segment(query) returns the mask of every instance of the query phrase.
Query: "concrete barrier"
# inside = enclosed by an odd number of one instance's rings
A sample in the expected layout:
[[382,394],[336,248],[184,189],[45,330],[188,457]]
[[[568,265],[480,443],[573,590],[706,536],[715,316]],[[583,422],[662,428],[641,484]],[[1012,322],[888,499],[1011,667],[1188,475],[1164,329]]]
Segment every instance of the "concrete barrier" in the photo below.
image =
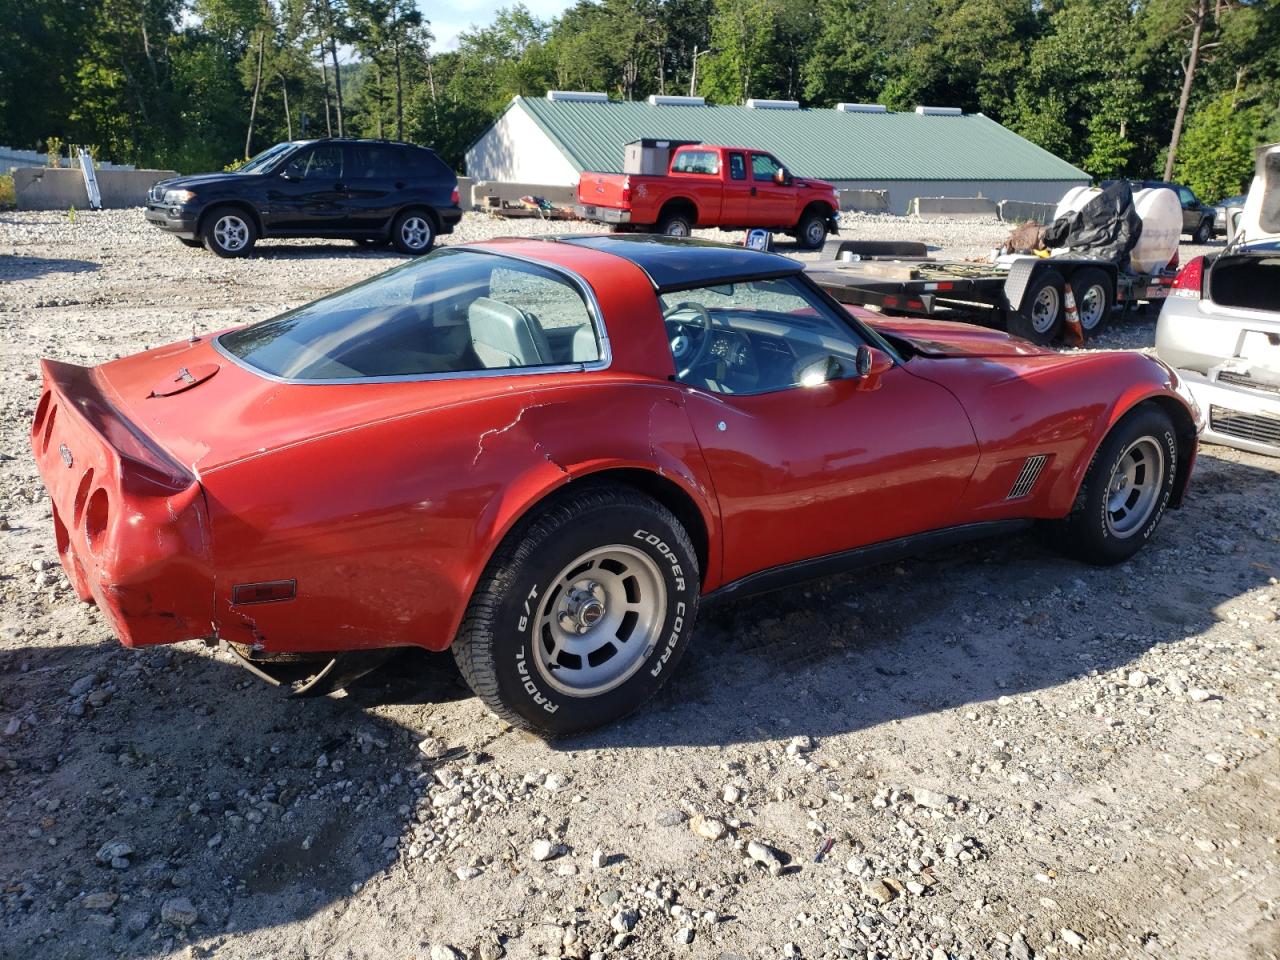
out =
[[570,206],[577,202],[577,187],[573,186],[475,180],[472,187],[472,202],[477,208],[484,209],[489,203],[489,198],[496,198],[498,202],[516,204],[522,195],[533,195],[543,197],[558,206]]
[[977,197],[970,198],[942,197],[929,198],[917,197],[911,202],[910,213],[923,219],[996,219],[998,215],[998,204],[993,200]]
[[1056,205],[1051,203],[1041,203],[1026,201],[1004,200],[999,203],[999,217],[1003,222],[1019,223],[1031,221],[1041,224],[1047,224],[1053,221]]
[[[13,170],[17,208],[23,210],[66,209],[73,206],[83,210],[90,207],[82,173],[79,169],[20,167]],[[178,175],[175,171],[149,170],[101,170],[96,173],[103,208],[125,208],[143,205],[148,191],[155,182]]]
[[457,177],[459,197],[459,206],[464,211],[472,210],[473,205],[473,198],[474,180],[466,177]]
[[840,210],[854,212],[883,213],[889,212],[889,203],[888,192],[883,190],[855,189],[839,189]]

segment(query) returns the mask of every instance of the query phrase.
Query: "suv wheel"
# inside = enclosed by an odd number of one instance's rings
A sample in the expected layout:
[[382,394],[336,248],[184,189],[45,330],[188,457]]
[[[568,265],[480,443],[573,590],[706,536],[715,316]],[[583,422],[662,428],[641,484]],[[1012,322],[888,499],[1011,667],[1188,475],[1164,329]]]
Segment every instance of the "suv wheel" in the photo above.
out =
[[392,243],[399,252],[415,256],[423,255],[431,250],[435,241],[436,232],[433,220],[429,214],[421,210],[407,210],[398,215],[393,224],[391,235]]
[[1205,244],[1209,243],[1213,235],[1213,223],[1211,219],[1205,219],[1199,225],[1193,235],[1193,241],[1197,244]]
[[670,510],[628,487],[595,487],[558,500],[515,529],[501,544],[482,576],[452,648],[464,678],[489,709],[511,724],[552,737],[581,732],[620,719],[651,698],[672,674],[692,635],[701,585],[697,558],[687,533]]
[[253,247],[257,238],[257,232],[252,219],[243,210],[233,207],[220,207],[214,209],[207,215],[202,235],[205,247],[219,257],[238,257],[246,255]]

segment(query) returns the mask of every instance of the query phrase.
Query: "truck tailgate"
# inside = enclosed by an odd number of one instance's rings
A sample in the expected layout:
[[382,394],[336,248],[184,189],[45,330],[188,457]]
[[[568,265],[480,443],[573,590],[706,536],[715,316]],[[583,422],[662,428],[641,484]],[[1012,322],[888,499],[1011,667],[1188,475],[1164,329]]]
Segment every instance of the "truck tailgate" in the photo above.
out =
[[631,203],[630,175],[622,174],[592,173],[583,173],[580,178],[578,192],[579,202],[586,205],[620,208],[629,208]]

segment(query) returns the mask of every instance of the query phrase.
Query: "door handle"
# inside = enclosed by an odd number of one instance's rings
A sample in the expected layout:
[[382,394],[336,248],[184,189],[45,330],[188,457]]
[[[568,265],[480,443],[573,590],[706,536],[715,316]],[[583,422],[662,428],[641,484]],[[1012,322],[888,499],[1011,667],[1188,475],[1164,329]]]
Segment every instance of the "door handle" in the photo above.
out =
[[757,190],[754,186],[750,188],[750,196],[752,196],[753,197],[757,195]]

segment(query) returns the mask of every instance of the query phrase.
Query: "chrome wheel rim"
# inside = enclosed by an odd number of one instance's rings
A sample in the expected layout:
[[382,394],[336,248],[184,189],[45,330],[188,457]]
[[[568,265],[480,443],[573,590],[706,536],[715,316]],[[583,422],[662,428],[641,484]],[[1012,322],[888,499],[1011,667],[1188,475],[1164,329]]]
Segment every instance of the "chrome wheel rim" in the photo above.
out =
[[1100,284],[1094,284],[1087,289],[1082,296],[1078,305],[1079,319],[1082,329],[1091,330],[1097,327],[1102,320],[1106,299],[1105,292]]
[[224,215],[217,220],[214,227],[214,236],[219,245],[227,251],[236,251],[244,248],[247,244],[249,236],[249,228],[245,221],[237,215]]
[[1146,436],[1131,443],[1117,461],[1108,483],[1106,510],[1106,522],[1109,533],[1118,538],[1125,539],[1137,533],[1146,523],[1154,510],[1163,485],[1165,473],[1165,456],[1163,448],[1154,437]]
[[615,689],[631,677],[645,661],[666,616],[666,585],[656,561],[634,547],[618,544],[587,551],[561,570],[544,596],[534,628],[534,662],[541,677],[557,691],[572,697],[594,697]]
[[1057,319],[1060,307],[1060,296],[1058,290],[1051,286],[1047,286],[1039,291],[1032,305],[1031,316],[1031,322],[1034,330],[1038,333],[1044,334],[1050,331]]
[[426,246],[430,240],[432,234],[430,224],[421,216],[412,216],[405,220],[401,228],[401,236],[406,246],[415,249],[419,249]]
[[683,237],[688,236],[690,232],[689,228],[683,221],[677,221],[668,225],[666,232],[668,236]]

